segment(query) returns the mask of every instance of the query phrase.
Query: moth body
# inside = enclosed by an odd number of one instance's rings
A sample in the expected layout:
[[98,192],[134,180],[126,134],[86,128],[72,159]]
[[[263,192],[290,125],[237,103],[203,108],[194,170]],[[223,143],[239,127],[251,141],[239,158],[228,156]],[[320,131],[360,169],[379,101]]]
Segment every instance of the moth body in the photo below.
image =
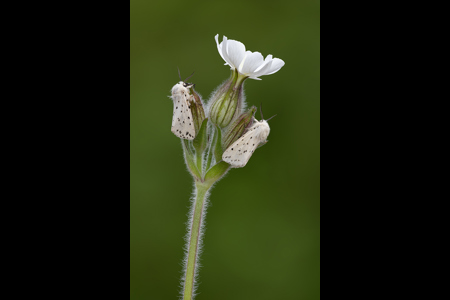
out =
[[181,81],[172,88],[172,98],[174,105],[172,124],[171,131],[178,137],[184,139],[193,140],[196,135],[191,109],[190,101],[194,97],[189,93],[189,89],[194,85],[192,84]]
[[253,125],[247,130],[245,134],[236,141],[223,153],[222,158],[225,162],[229,163],[233,168],[240,168],[245,166],[256,149],[261,143],[267,143],[267,138],[270,132],[270,128],[266,120],[258,121],[255,118]]

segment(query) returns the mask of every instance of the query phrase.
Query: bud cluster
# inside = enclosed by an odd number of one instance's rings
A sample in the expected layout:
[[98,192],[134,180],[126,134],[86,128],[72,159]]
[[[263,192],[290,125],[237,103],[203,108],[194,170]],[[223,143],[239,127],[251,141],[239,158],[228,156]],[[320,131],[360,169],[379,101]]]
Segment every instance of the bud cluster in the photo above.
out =
[[266,138],[270,131],[269,126],[265,120],[257,121],[254,117],[257,109],[254,105],[244,112],[244,82],[249,78],[260,81],[260,76],[274,74],[285,64],[282,60],[269,55],[265,58],[258,52],[253,52],[246,50],[245,45],[235,40],[229,40],[224,36],[223,41],[219,43],[217,34],[215,38],[219,53],[231,70],[231,77],[220,85],[205,107],[200,95],[194,90],[195,84],[185,82],[191,75],[183,81],[179,73],[180,80],[172,90],[172,98],[174,102],[174,111],[172,123],[172,131],[177,137],[181,138],[187,165],[194,177],[201,182],[216,179],[226,173],[229,167],[243,167],[257,147],[266,143]]
[[[172,90],[174,103],[173,132],[182,139],[187,165],[195,179],[202,181],[207,178],[203,172],[217,166],[221,166],[219,171],[215,170],[219,177],[224,175],[230,167],[228,163],[219,164],[223,161],[222,154],[251,128],[255,121],[254,115],[258,109],[254,106],[243,112],[244,100],[243,84],[248,77],[241,74],[236,70],[232,70],[230,78],[219,87],[210,100],[206,112],[200,95],[195,90],[193,84],[180,81]],[[186,108],[183,103],[186,102]]]

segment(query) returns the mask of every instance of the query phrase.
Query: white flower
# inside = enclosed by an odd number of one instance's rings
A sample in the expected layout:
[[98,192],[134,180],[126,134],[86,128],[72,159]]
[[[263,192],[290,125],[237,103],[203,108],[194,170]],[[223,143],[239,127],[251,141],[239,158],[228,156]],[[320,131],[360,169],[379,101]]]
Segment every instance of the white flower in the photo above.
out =
[[239,73],[252,79],[261,80],[258,76],[269,75],[275,73],[282,68],[285,64],[283,60],[277,58],[273,58],[272,55],[268,55],[265,60],[260,52],[256,52],[246,51],[244,44],[238,41],[232,40],[228,40],[226,36],[223,37],[223,41],[219,44],[218,39],[219,35],[218,33],[215,37],[219,53],[226,63],[224,64],[230,66],[232,70],[237,69]]

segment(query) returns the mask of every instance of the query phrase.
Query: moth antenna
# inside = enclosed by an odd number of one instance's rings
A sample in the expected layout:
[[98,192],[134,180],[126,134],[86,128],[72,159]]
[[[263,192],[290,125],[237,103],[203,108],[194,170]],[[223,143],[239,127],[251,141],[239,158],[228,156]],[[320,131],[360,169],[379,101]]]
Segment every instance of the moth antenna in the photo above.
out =
[[271,119],[277,115],[277,114],[273,116],[266,120],[267,123],[270,119]]
[[178,73],[180,81],[182,81],[179,68],[178,67],[177,65]]
[[187,77],[184,81],[186,83],[187,80],[191,77],[192,77],[192,75],[196,72],[194,71],[191,75]]
[[261,101],[260,108],[261,120],[265,120],[263,118],[262,107],[262,103]]

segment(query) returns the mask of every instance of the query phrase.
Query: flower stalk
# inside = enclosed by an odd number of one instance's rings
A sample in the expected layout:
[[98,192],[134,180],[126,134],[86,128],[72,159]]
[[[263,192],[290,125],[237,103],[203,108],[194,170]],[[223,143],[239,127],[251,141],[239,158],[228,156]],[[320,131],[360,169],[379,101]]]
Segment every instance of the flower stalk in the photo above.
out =
[[194,295],[195,282],[195,278],[198,271],[198,265],[199,253],[201,249],[201,244],[203,232],[202,227],[206,211],[205,211],[207,200],[207,194],[211,185],[198,182],[196,184],[196,195],[195,200],[193,203],[193,210],[192,219],[188,243],[188,250],[185,276],[184,281],[183,300],[192,300]]
[[[185,272],[182,279],[183,284],[182,293],[183,300],[194,300],[196,284],[196,278],[199,267],[199,256],[201,251],[204,223],[209,192],[212,186],[226,174],[230,168],[228,164],[222,161],[215,164],[210,167],[212,159],[204,160],[204,153],[209,153],[217,157],[222,156],[222,148],[220,145],[221,137],[220,129],[217,128],[211,132],[213,141],[218,141],[218,143],[210,143],[209,148],[201,147],[195,147],[196,140],[207,135],[207,119],[205,119],[200,130],[199,134],[193,142],[184,140],[183,145],[186,163],[188,168],[195,180],[195,188],[194,192],[195,196],[191,205],[189,216],[188,232],[186,238],[186,256],[184,261],[185,267]],[[203,168],[203,164],[209,161],[209,165]],[[193,143],[194,152],[189,143]]]
[[190,229],[189,244],[188,256],[187,257],[186,272],[184,282],[184,295],[183,300],[191,300],[194,295],[195,275],[196,275],[198,266],[197,262],[201,245],[201,240],[203,233],[202,229],[201,231],[205,210],[205,206],[207,193],[210,186],[200,183],[196,183],[196,195],[195,200],[193,204],[193,208],[192,224]]

